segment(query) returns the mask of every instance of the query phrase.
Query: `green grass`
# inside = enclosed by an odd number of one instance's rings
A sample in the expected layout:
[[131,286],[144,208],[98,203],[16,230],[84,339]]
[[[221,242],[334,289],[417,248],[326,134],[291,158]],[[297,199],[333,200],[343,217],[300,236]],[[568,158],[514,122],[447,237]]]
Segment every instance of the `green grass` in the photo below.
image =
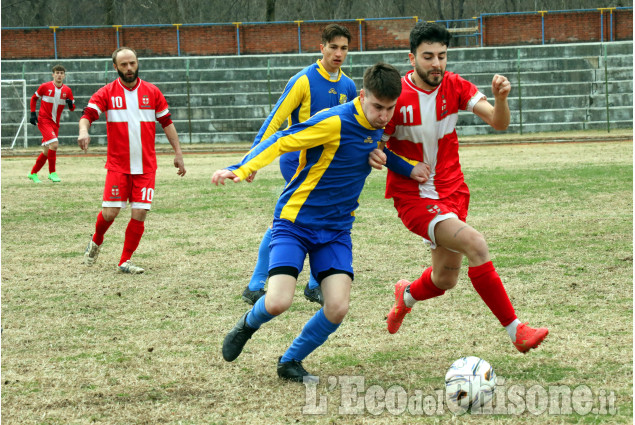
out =
[[[360,424],[375,423],[596,424],[632,423],[633,345],[633,170],[631,142],[593,143],[470,146],[461,148],[462,164],[472,194],[468,222],[485,235],[494,262],[521,320],[549,327],[550,335],[540,348],[524,356],[516,352],[506,334],[473,289],[464,266],[457,287],[438,298],[417,304],[396,336],[386,333],[384,318],[393,302],[393,284],[400,279],[416,279],[431,260],[428,249],[398,220],[391,201],[383,198],[385,172],[373,172],[361,197],[353,232],[355,277],[349,314],[336,333],[305,361],[305,367],[322,378],[316,394],[327,398],[327,414],[303,415],[307,394],[304,386],[278,380],[274,364],[316,309],[301,295],[307,280],[306,266],[300,276],[295,302],[289,311],[264,326],[249,342],[240,358],[231,364],[223,361],[220,352],[223,337],[247,308],[240,297],[255,264],[260,238],[271,221],[273,209],[283,183],[275,164],[260,171],[254,183],[213,187],[209,180],[214,170],[238,161],[240,154],[185,155],[187,176],[178,179],[169,155],[160,155],[154,204],[146,222],[146,231],[133,259],[147,270],[142,276],[126,276],[115,273],[130,212],[124,209],[108,232],[98,262],[90,268],[80,262],[100,207],[105,174],[103,157],[58,157],[58,171],[63,183],[34,185],[26,176],[35,158],[2,157],[2,240],[2,422],[9,424],[225,424],[254,423]],[[473,354],[489,361],[507,386],[589,386],[595,395],[613,393],[617,414],[568,414],[472,415],[454,419],[446,409],[440,414],[374,412],[369,406],[356,416],[338,412],[343,398],[340,376],[364,377],[365,391],[374,384],[384,391],[400,385],[408,395],[433,395],[442,390],[445,371],[456,358]]]

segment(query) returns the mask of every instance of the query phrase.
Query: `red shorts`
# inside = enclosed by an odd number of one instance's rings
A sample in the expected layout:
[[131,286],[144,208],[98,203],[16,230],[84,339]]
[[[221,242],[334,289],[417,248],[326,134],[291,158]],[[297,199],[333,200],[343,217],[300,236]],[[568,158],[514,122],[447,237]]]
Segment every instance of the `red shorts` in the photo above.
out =
[[38,117],[38,128],[42,135],[42,142],[41,142],[43,146],[48,145],[57,141],[58,141],[59,125],[52,121],[47,119],[43,119],[40,117]]
[[436,248],[434,229],[436,225],[440,222],[450,218],[457,218],[462,221],[466,221],[468,211],[470,195],[468,188],[465,185],[448,197],[441,199],[435,199],[414,197],[402,198],[394,198],[393,201],[399,217],[407,228],[414,233],[422,237],[430,244],[432,249]]
[[132,208],[150,210],[154,192],[155,184],[155,172],[143,174],[127,174],[115,171],[108,170],[105,183],[102,206],[105,207],[112,207],[125,208],[129,200]]

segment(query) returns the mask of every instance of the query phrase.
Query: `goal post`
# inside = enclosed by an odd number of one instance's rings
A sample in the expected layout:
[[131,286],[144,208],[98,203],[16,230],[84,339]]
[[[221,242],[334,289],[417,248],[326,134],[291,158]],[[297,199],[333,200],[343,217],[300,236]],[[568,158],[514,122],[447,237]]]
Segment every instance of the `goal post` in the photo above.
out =
[[21,136],[24,148],[28,148],[27,135],[27,128],[29,107],[26,90],[26,80],[22,79],[14,80],[0,80],[0,144],[2,149],[13,149],[17,141]]

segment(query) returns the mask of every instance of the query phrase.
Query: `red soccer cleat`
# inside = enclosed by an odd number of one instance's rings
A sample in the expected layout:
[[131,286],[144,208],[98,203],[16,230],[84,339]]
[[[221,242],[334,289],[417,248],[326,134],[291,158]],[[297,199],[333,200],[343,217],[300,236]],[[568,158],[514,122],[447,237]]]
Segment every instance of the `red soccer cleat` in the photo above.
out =
[[395,303],[393,306],[386,319],[388,332],[392,334],[396,333],[399,329],[406,314],[407,314],[412,310],[404,304],[404,292],[410,283],[408,280],[400,280],[395,285]]
[[527,323],[522,323],[517,327],[516,334],[516,340],[513,344],[520,352],[525,353],[532,349],[537,348],[542,342],[548,334],[548,328],[542,328],[534,329],[529,327]]

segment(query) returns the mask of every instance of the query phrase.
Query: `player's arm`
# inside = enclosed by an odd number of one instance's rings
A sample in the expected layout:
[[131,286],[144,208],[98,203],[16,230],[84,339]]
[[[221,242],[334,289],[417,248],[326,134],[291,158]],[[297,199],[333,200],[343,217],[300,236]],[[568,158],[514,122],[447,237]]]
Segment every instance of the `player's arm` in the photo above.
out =
[[369,165],[376,169],[381,170],[384,165],[392,171],[422,183],[428,180],[430,173],[430,169],[429,165],[422,162],[415,161],[399,155],[390,150],[385,147],[385,142],[383,141],[378,144],[378,148],[374,150],[369,156]]
[[79,122],[79,128],[78,145],[82,150],[87,151],[90,140],[89,129],[93,121],[97,120],[103,111],[108,109],[107,95],[105,88],[101,88],[92,96],[83,112],[83,114]]
[[41,87],[36,91],[31,98],[30,103],[30,122],[33,126],[38,124],[37,113],[36,114],[37,101],[40,97],[39,93],[38,93]]
[[177,174],[182,177],[187,173],[184,166],[183,155],[180,146],[179,137],[174,125],[170,120],[170,124],[162,128],[164,131],[168,140],[175,152],[174,165],[178,170]]
[[484,98],[479,101],[474,105],[473,112],[485,122],[495,129],[500,131],[508,128],[510,121],[510,112],[507,98],[511,90],[511,84],[507,78],[501,75],[496,74],[493,78],[492,83],[492,91],[495,100],[493,106]]
[[90,140],[90,136],[88,131],[91,125],[90,119],[83,115],[79,122],[79,128],[78,145],[82,150],[87,151]]
[[72,92],[69,87],[68,94],[70,95],[66,98],[66,102],[67,106],[70,111],[74,111],[76,107],[74,99]]

